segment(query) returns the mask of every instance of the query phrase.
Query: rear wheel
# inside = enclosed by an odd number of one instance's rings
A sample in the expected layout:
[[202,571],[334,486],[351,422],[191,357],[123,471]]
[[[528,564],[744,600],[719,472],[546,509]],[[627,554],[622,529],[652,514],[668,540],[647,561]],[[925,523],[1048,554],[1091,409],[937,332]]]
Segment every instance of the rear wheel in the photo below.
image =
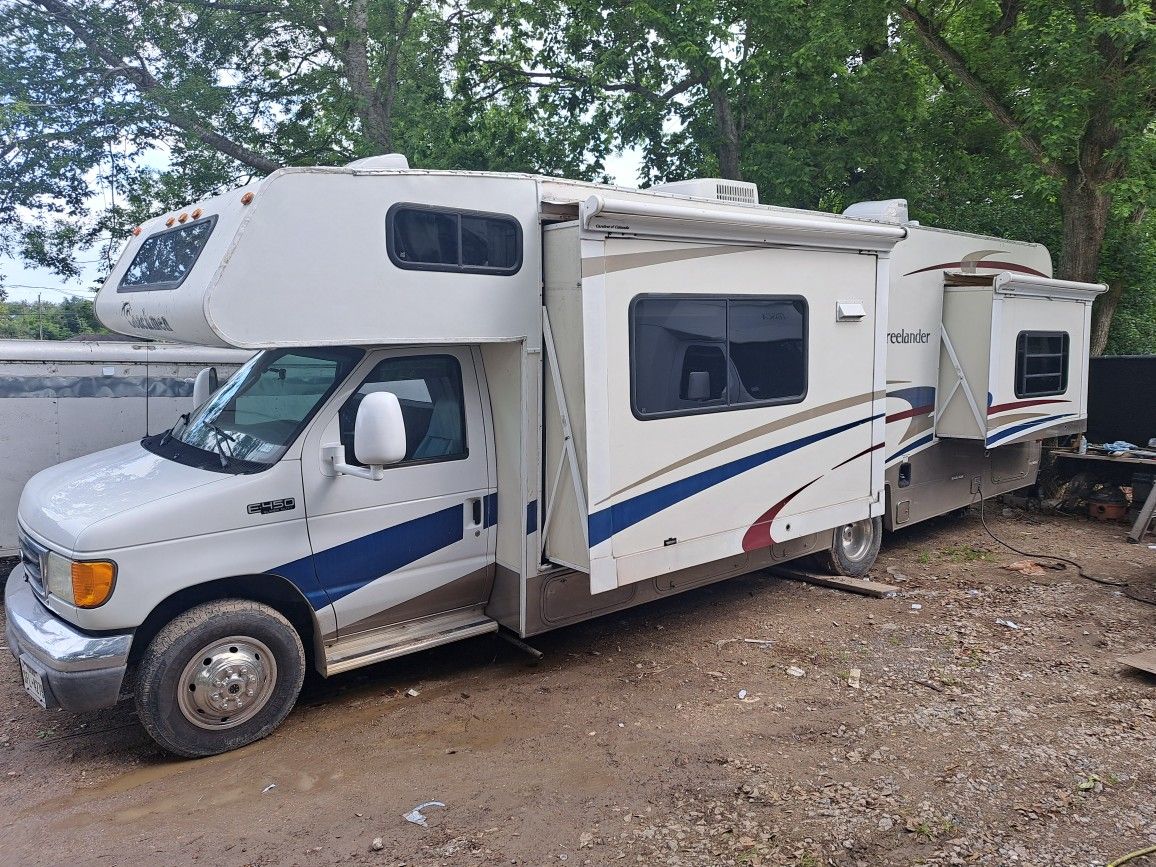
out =
[[849,577],[861,577],[871,569],[878,555],[882,538],[882,517],[874,517],[844,525],[833,531],[831,549],[818,555],[817,559],[824,570],[834,575]]
[[139,717],[151,737],[167,750],[184,757],[208,756],[236,749],[266,736],[282,722],[292,708],[301,689],[305,668],[304,650],[298,632],[279,612],[268,606],[248,600],[222,600],[199,605],[173,619],[157,634],[143,655],[138,671],[135,698]]

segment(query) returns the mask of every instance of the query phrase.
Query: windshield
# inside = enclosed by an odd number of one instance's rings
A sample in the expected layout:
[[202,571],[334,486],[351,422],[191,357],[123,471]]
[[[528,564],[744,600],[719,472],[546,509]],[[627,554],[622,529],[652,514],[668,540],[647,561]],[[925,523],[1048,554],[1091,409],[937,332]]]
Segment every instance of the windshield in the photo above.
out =
[[175,440],[221,457],[223,463],[234,460],[265,464],[275,463],[322,404],[362,357],[361,350],[341,348],[270,350],[259,353],[238,370],[205,404],[193,411],[186,424],[176,426],[171,436]]

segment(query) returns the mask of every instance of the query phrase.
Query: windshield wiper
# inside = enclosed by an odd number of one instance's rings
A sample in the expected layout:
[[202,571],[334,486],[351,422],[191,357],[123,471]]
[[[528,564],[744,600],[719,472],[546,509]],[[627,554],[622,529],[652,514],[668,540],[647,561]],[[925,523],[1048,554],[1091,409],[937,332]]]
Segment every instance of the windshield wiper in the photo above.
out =
[[[234,459],[232,444],[236,439],[217,425],[211,423],[206,425],[215,436],[215,446],[219,455],[222,468],[227,468],[229,460]],[[228,451],[226,454],[225,445],[228,442]]]
[[164,445],[170,438],[174,436],[178,424],[182,424],[187,425],[191,414],[189,411],[180,415],[178,419],[178,423],[173,425],[170,429],[166,430],[159,441],[159,445]]

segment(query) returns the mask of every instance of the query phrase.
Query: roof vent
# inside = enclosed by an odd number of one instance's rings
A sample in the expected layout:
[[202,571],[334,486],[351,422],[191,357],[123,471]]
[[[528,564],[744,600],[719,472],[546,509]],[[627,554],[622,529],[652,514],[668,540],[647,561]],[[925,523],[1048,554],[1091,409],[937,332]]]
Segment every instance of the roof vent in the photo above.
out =
[[348,163],[345,167],[365,170],[408,170],[410,166],[405,155],[398,153],[388,153],[359,159]]
[[892,200],[866,201],[853,204],[844,210],[843,215],[853,218],[900,225],[907,224],[909,220],[908,204],[906,199],[890,199]]
[[734,180],[714,178],[701,178],[660,184],[651,187],[652,191],[677,194],[697,198],[708,199],[738,204],[758,205],[758,193],[757,184]]

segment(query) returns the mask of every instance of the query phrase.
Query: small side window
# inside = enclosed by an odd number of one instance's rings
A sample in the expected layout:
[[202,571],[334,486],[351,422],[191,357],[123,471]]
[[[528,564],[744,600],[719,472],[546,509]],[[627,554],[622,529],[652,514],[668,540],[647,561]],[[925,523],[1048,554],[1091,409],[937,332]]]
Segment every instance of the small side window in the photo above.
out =
[[1067,391],[1069,362],[1069,335],[1064,332],[1035,332],[1025,331],[1018,334],[1016,347],[1015,394],[1017,398],[1025,398],[1060,395]]
[[217,219],[214,215],[153,234],[145,239],[121,279],[117,292],[174,290],[182,284],[192,269],[211,235]]
[[522,236],[520,223],[511,216],[465,211],[454,211],[413,204],[398,204],[391,207],[387,215],[387,252],[392,262],[398,267],[409,270],[451,271],[465,273],[512,275],[520,270],[522,259]]

